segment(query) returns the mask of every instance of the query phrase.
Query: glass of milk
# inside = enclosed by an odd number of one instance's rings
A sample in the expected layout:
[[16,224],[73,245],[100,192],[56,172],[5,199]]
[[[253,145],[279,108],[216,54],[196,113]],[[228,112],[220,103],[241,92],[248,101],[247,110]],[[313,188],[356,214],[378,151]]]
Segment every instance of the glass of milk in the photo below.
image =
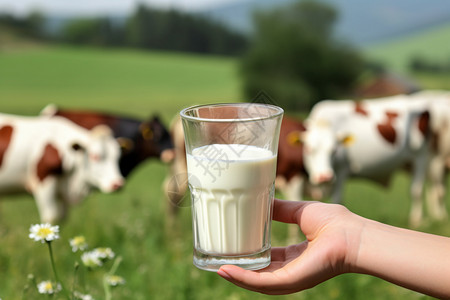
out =
[[246,269],[262,269],[270,264],[270,247],[271,225],[278,142],[283,110],[277,106],[252,103],[232,103],[194,106],[181,110],[185,138],[189,187],[191,194],[194,249],[193,264],[202,270],[217,271],[223,264],[234,264]]

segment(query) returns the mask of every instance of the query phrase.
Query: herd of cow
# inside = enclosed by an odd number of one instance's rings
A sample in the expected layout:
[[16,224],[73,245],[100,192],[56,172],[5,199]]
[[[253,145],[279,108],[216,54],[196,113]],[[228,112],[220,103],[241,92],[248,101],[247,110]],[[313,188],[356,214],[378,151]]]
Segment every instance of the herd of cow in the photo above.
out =
[[[441,220],[447,216],[444,200],[446,172],[450,166],[450,92],[435,90],[361,101],[341,100],[324,100],[315,105],[304,121],[288,117],[284,118],[281,127],[278,156],[276,186],[287,199],[300,200],[304,197],[320,200],[329,197],[336,203],[342,203],[342,187],[348,177],[361,177],[386,185],[394,172],[402,168],[411,172],[411,196],[410,225],[416,227],[422,223],[424,186],[428,181],[429,187],[426,197],[431,217]],[[169,171],[163,184],[164,191],[173,214],[187,190],[187,177],[183,130],[179,117],[175,118],[168,131],[157,116],[145,121],[92,111],[62,110],[50,104],[38,116],[30,117],[0,114],[0,194],[27,192],[33,195],[42,221],[53,223],[62,220],[66,216],[68,205],[81,201],[94,188],[106,193],[118,190],[135,167],[149,158],[156,158],[169,165]]]

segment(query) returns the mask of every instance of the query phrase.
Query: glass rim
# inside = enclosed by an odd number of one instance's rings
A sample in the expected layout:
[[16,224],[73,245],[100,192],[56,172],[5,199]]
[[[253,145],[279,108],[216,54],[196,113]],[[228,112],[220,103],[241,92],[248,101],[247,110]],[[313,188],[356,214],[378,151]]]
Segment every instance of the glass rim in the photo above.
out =
[[[221,103],[207,104],[195,105],[185,108],[180,111],[180,115],[182,119],[186,119],[191,121],[204,122],[215,122],[219,123],[240,122],[246,122],[255,121],[266,120],[278,117],[284,114],[284,110],[280,107],[270,104],[259,103],[243,102],[239,102],[235,103]],[[187,112],[192,110],[197,109],[204,107],[232,106],[247,106],[254,105],[264,107],[269,107],[276,111],[272,114],[266,116],[256,117],[242,118],[222,119],[204,118],[187,115]]]

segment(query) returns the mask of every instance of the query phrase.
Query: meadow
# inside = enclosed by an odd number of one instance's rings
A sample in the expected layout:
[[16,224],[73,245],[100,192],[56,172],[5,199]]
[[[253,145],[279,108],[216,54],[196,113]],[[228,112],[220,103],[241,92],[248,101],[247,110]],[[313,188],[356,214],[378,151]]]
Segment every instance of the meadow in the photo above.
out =
[[[113,299],[229,299],[358,299],[429,299],[427,297],[369,276],[352,274],[342,275],[305,292],[283,296],[266,296],[243,290],[227,282],[214,273],[199,270],[192,265],[192,235],[189,207],[180,208],[177,218],[170,221],[165,211],[170,204],[164,199],[161,186],[167,172],[167,166],[156,160],[149,160],[133,172],[122,190],[113,194],[92,193],[85,201],[73,207],[67,220],[60,225],[61,238],[52,243],[56,265],[62,279],[72,284],[74,278],[74,262],[79,260],[79,255],[70,250],[69,239],[77,235],[84,235],[90,247],[109,247],[123,259],[116,273],[125,278],[126,284],[112,290]],[[159,52],[141,52],[129,50],[102,50],[86,48],[54,47],[39,47],[0,53],[0,111],[13,114],[36,115],[46,104],[53,103],[64,107],[93,109],[128,115],[143,119],[158,113],[167,126],[180,109],[193,104],[250,100],[242,98],[238,73],[238,63],[235,59]],[[46,245],[32,241],[28,236],[31,224],[40,223],[33,199],[29,195],[1,196],[0,209],[0,298],[4,300],[17,299],[40,299],[28,278],[31,273],[37,282],[53,278]],[[400,172],[394,176],[390,187],[384,190],[372,183],[354,179],[345,186],[345,205],[351,210],[366,217],[397,226],[407,227],[409,204],[408,189],[409,177]],[[104,299],[101,277],[111,266],[110,262],[102,269],[89,271],[81,267],[76,271],[77,287],[92,294],[95,299]],[[432,222],[428,220],[419,230],[450,236],[450,221]],[[287,225],[273,222],[272,245],[281,246],[286,244]]]
[[[450,22],[441,26],[434,28],[426,29],[421,32],[416,32],[412,34],[375,44],[364,47],[365,54],[372,58],[384,64],[396,72],[407,73],[409,64],[412,58],[419,55],[434,62],[447,63],[449,60],[450,44],[446,42],[450,33]],[[435,84],[430,83],[431,87]],[[448,88],[448,83],[445,84]]]

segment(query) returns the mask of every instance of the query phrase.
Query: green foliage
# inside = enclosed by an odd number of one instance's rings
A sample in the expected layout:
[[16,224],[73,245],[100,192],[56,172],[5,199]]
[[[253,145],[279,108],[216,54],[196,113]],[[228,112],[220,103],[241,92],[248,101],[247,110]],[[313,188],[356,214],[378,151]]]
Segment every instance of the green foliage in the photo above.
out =
[[421,72],[442,73],[450,73],[450,58],[445,61],[439,61],[425,58],[420,55],[415,55],[417,56],[412,57],[410,62],[409,65],[409,69],[413,72]]
[[164,10],[151,8],[140,4],[134,13],[122,20],[108,17],[86,17],[70,19],[59,31],[48,36],[45,30],[45,16],[36,11],[25,17],[18,17],[7,14],[0,14],[0,25],[5,25],[24,36],[57,42],[81,45],[111,47],[131,47],[143,49],[153,49],[226,55],[237,55],[243,52],[247,45],[247,38],[242,34],[232,31],[221,24],[200,16],[175,10]]
[[129,18],[126,30],[126,34],[129,45],[140,48],[149,49],[159,49],[203,53],[226,54],[230,54],[234,55],[242,52],[246,45],[246,39],[240,34],[235,33],[229,30],[225,27],[207,19],[178,11],[174,10],[165,11],[155,9],[140,5],[134,14]]
[[62,41],[67,43],[102,46],[114,46],[123,45],[124,41],[124,36],[123,29],[118,26],[113,24],[112,21],[107,18],[93,18],[91,19],[77,19],[70,22],[62,29],[61,38]]
[[45,18],[40,12],[36,11],[32,11],[27,15],[22,17],[18,17],[10,14],[0,13],[0,27],[3,26],[8,28],[12,30],[17,34],[27,37],[40,39],[45,38],[44,30],[44,26]]
[[285,109],[296,110],[310,108],[315,102],[327,98],[335,98],[347,93],[362,70],[362,61],[358,53],[347,45],[336,41],[331,34],[338,14],[329,6],[313,1],[301,1],[285,8],[269,12],[260,12],[255,15],[255,23],[256,31],[249,49],[242,61],[242,72],[244,80],[244,90],[247,97],[251,97],[263,89],[270,95]]

